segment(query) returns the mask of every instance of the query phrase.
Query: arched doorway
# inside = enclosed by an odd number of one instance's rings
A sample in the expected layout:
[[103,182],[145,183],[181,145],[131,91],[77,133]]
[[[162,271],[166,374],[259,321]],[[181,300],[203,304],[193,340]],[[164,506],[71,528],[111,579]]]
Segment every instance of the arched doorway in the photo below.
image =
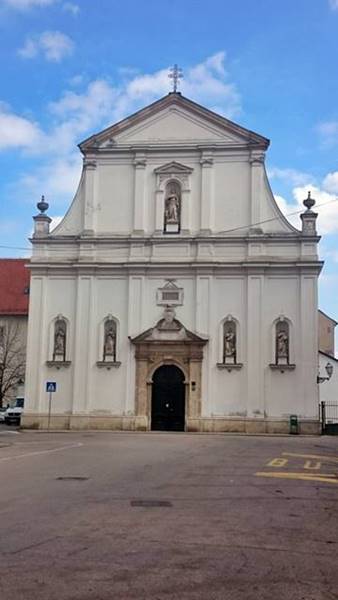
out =
[[151,414],[151,430],[174,431],[184,431],[185,427],[185,393],[184,374],[176,365],[161,365],[155,372],[153,376]]

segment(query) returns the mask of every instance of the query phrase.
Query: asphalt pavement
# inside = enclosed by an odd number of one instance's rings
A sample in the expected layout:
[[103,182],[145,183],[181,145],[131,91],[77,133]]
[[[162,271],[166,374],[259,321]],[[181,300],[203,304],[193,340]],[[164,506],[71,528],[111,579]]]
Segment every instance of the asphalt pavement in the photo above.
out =
[[7,600],[169,600],[262,600],[338,600],[338,437],[253,436],[198,434],[81,432],[73,433],[18,432],[13,428],[0,428],[0,600]]

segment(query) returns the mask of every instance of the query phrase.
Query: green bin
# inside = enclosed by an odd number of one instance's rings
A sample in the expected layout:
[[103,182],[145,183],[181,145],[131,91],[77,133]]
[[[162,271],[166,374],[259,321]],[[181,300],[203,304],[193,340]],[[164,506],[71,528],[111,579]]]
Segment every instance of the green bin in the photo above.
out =
[[289,420],[289,433],[292,434],[297,434],[299,433],[299,429],[298,416],[296,415],[290,415]]

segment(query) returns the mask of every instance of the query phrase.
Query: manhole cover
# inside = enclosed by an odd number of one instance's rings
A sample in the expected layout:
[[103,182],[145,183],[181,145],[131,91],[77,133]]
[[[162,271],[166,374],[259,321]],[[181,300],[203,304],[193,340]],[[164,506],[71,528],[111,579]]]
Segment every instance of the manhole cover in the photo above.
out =
[[70,481],[85,481],[89,479],[88,477],[76,476],[60,476],[55,478],[57,479],[55,480]]
[[131,502],[131,506],[136,507],[172,507],[172,503],[168,501],[152,500],[132,500]]

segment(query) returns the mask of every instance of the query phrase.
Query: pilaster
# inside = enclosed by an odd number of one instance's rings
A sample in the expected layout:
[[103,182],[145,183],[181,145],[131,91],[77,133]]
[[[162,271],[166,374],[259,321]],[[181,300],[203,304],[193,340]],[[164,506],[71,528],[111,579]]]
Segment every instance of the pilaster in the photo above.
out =
[[46,307],[46,277],[32,277],[30,288],[30,303],[27,342],[27,356],[31,359],[27,365],[25,379],[25,392],[29,405],[29,412],[39,412],[45,409],[43,403],[46,395],[41,380],[41,373],[43,369],[46,358],[47,340]]
[[145,224],[145,183],[146,161],[145,155],[137,153],[134,159],[134,210],[133,229],[133,233],[137,235],[143,235],[146,229]]
[[164,189],[157,189],[155,196],[155,233],[159,235],[163,233],[164,221]]
[[83,163],[84,171],[84,213],[83,234],[92,235],[95,230],[95,214],[97,201],[96,184],[96,176],[97,162],[93,159],[85,158]]
[[299,399],[299,410],[303,415],[317,417],[317,410],[319,399],[319,392],[316,380],[318,368],[318,303],[317,292],[318,278],[317,274],[309,275],[302,274],[300,280],[300,313],[301,327],[300,331],[301,345],[301,364],[300,364],[302,384],[302,391],[303,397]]
[[201,167],[201,223],[200,227],[201,233],[207,234],[211,232],[213,228],[214,212],[214,178],[213,155],[212,151],[202,152],[200,161]]
[[77,284],[76,307],[74,346],[73,350],[74,354],[72,358],[74,366],[73,381],[73,395],[72,414],[80,414],[86,412],[87,407],[89,380],[88,358],[90,341],[89,338],[90,326],[88,326],[91,313],[90,308],[91,290],[92,284],[91,277],[88,276],[78,277]]
[[262,313],[263,307],[263,296],[264,276],[257,273],[258,274],[248,275],[247,284],[247,384],[247,416],[251,416],[253,412],[259,411],[263,415],[265,410],[264,391],[264,362],[263,341],[262,337],[263,325]]
[[264,160],[265,156],[264,152],[260,151],[252,151],[250,156],[251,174],[251,227],[259,226],[261,218],[261,198],[263,187],[264,165]]

